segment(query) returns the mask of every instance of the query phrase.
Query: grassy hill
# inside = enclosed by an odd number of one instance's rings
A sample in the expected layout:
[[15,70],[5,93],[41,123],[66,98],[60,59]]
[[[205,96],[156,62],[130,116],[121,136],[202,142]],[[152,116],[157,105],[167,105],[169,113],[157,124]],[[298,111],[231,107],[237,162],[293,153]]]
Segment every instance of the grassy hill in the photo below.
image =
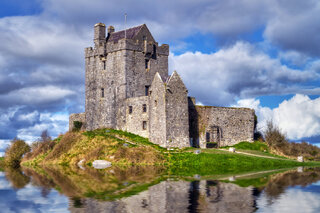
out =
[[[204,150],[199,154],[194,153],[195,148],[178,149],[168,150],[152,143],[147,139],[134,134],[117,130],[107,129],[99,129],[99,130],[80,132],[69,132],[46,144],[40,145],[30,153],[26,154],[22,162],[24,166],[45,165],[76,165],[80,160],[84,159],[85,165],[91,166],[92,162],[99,159],[110,161],[114,165],[119,166],[142,165],[162,165],[167,167],[170,174],[181,175],[186,175],[197,174],[204,175],[226,173],[236,173],[293,167],[298,166],[319,166],[320,163],[314,162],[310,162],[300,163],[296,161],[285,159],[274,159],[238,154],[214,149]],[[256,151],[262,153],[266,152],[260,151],[261,145],[255,144],[242,144],[240,143],[237,148],[242,147],[243,149]]]

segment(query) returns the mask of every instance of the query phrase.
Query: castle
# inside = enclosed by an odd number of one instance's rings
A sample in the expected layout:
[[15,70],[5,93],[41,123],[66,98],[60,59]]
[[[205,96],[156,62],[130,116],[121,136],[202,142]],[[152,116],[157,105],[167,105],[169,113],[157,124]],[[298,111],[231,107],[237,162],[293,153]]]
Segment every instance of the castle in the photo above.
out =
[[147,138],[151,141],[163,147],[177,147],[181,148],[190,146],[206,148],[214,144],[219,147],[235,144],[242,141],[253,142],[255,117],[254,110],[245,108],[239,108],[204,106],[197,106],[194,97],[188,97],[188,91],[181,78],[176,71],[168,76],[168,64],[169,46],[165,44],[159,46],[145,24],[135,27],[120,31],[115,31],[114,27],[109,26],[106,33],[106,27],[104,23],[99,23],[94,26],[94,47],[85,48],[85,113],[70,114],[69,129],[73,129],[74,121],[78,121],[83,123],[82,129],[91,130],[102,128],[110,128],[122,130],[134,133]]

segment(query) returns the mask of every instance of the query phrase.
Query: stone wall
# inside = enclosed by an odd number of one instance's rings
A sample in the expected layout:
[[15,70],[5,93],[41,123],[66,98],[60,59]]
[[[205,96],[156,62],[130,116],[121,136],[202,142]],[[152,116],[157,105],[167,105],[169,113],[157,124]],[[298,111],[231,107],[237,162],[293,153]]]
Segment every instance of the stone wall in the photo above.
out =
[[188,92],[182,80],[175,70],[167,82],[166,87],[166,123],[167,147],[177,147],[181,148],[190,146],[189,139],[189,131],[188,108],[188,95],[187,97]]
[[86,119],[85,121],[85,115],[86,117],[85,113],[79,113],[75,114],[70,114],[69,119],[69,131],[72,131],[74,127],[73,123],[74,121],[78,121],[83,123],[81,129],[82,130],[84,130],[86,125],[85,123]]
[[[139,97],[126,99],[126,125],[125,130],[139,135],[143,137],[149,138],[149,101],[148,96],[143,96]],[[146,123],[145,129],[143,129],[143,122],[147,122]],[[144,106],[144,103],[146,108],[146,112],[144,112],[143,104]],[[129,111],[130,106],[131,108],[131,114]]]
[[[95,48],[90,47],[85,49],[86,67],[86,104],[85,104],[87,116],[87,129],[90,130],[104,127],[125,130],[126,128],[126,98],[146,96],[146,86],[150,86],[156,72],[159,72],[162,78],[167,78],[168,74],[168,61],[169,49],[168,45],[163,45],[159,46],[154,40],[151,34],[144,24],[139,33],[132,39],[127,39],[123,38],[115,42],[107,42],[106,38],[101,40],[105,27],[102,23],[95,26]],[[145,68],[145,59],[149,60],[148,69]],[[147,41],[142,41],[143,36],[147,37]],[[152,48],[144,48],[147,46],[152,46]]]
[[167,147],[166,140],[167,142],[166,133],[167,129],[166,128],[166,112],[165,87],[164,83],[161,78],[161,76],[157,73],[155,76],[150,89],[149,104],[150,108],[150,112],[149,116],[150,120],[150,126],[149,139],[154,143],[158,144],[163,147]]
[[189,106],[190,117],[189,120],[191,122],[190,127],[190,136],[193,141],[197,141],[198,145],[202,148],[206,148],[207,141],[212,142],[216,142],[219,147],[224,146],[230,146],[243,141],[253,142],[254,130],[254,110],[246,108],[236,108],[205,106],[192,106],[192,102],[189,98]]

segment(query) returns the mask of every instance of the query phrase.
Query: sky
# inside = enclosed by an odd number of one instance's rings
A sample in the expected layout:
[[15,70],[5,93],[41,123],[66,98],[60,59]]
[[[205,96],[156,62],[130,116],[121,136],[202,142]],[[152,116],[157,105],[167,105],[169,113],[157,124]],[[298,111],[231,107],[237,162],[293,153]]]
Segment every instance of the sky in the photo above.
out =
[[15,136],[30,142],[37,140],[43,130],[48,129],[50,135],[54,137],[68,130],[68,117],[70,113],[84,112],[84,47],[93,46],[93,27],[95,23],[102,22],[108,26],[113,25],[116,31],[124,29],[124,14],[127,13],[127,28],[145,23],[159,44],[170,44],[169,73],[177,70],[188,88],[190,96],[195,96],[198,104],[220,106],[247,107],[255,109],[258,119],[258,130],[263,131],[267,121],[273,121],[290,140],[295,141],[305,140],[318,146],[320,142],[320,0],[163,0],[159,1],[145,0],[67,0],[1,0],[0,7],[0,153]]

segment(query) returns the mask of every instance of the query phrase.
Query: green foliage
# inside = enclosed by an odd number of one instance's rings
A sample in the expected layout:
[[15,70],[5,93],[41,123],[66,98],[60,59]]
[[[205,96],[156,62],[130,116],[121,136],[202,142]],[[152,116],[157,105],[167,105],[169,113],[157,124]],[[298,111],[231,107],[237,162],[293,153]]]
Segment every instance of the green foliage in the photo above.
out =
[[82,127],[83,123],[79,121],[73,121],[73,131],[80,131],[81,127]]
[[269,149],[267,144],[262,142],[256,141],[252,142],[254,143],[246,142],[241,142],[233,146],[234,147],[237,149],[250,150],[255,150],[264,152],[266,150],[267,153]]
[[30,146],[24,141],[19,139],[15,139],[11,141],[11,145],[6,149],[5,154],[5,165],[12,167],[19,167],[20,165],[21,160],[24,154],[30,151]]

